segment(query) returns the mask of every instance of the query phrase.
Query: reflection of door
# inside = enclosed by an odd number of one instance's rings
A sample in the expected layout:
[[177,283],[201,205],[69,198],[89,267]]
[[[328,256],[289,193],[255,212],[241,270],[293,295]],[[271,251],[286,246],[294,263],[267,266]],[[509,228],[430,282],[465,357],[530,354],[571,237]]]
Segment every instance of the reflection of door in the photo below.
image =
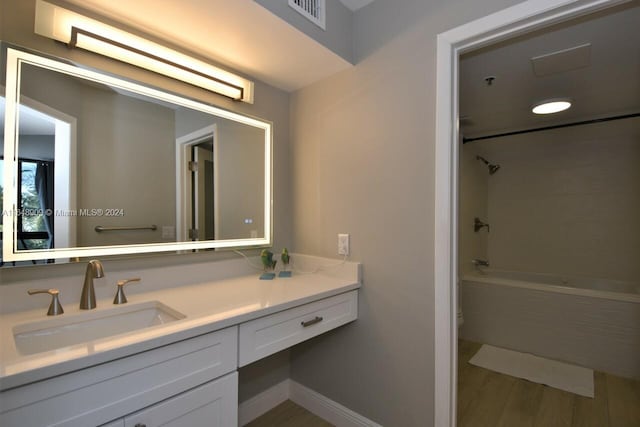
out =
[[178,138],[176,142],[176,162],[177,184],[176,191],[177,241],[214,240],[218,235],[218,211],[217,171],[215,166],[217,162],[217,132],[216,125],[211,125]]
[[[7,235],[8,246],[18,251],[57,248],[64,248],[76,246],[76,217],[68,213],[76,210],[76,119],[45,104],[21,95],[19,103],[15,107],[19,118],[16,130],[18,142],[13,148],[10,158],[18,158],[18,164],[15,170],[14,185],[17,190],[12,197],[12,204],[20,214],[16,216],[15,225],[16,234]],[[4,174],[0,174],[0,194],[2,191]],[[0,244],[3,243],[2,227],[0,224]],[[0,104],[5,105],[6,99],[0,95]],[[7,250],[6,258],[10,258],[13,250]],[[0,248],[0,264],[3,258],[2,253],[4,248]],[[4,198],[0,197],[0,207],[2,207]],[[55,262],[66,262],[66,259],[59,259]],[[0,124],[5,119],[0,116]]]
[[191,211],[192,213],[191,223],[192,235],[192,240],[211,240],[215,239],[214,183],[213,139],[212,137],[191,147],[191,153],[192,157],[190,171],[192,175]]

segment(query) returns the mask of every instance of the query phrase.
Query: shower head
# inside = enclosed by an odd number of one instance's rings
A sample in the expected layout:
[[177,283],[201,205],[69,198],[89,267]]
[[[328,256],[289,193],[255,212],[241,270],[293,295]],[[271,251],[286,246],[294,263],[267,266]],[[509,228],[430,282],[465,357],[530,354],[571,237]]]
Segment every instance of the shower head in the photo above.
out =
[[500,165],[496,164],[492,164],[484,158],[478,155],[477,154],[476,159],[480,160],[487,165],[489,172],[490,175],[492,175],[496,173],[500,168]]

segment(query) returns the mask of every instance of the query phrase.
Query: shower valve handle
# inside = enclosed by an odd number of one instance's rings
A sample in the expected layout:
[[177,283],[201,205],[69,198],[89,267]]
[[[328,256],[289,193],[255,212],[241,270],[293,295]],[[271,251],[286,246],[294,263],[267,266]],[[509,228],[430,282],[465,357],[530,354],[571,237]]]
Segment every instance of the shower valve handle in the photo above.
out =
[[488,228],[487,229],[487,232],[490,232],[490,226],[489,224],[482,221],[477,217],[475,217],[474,220],[474,231],[477,232],[484,227]]

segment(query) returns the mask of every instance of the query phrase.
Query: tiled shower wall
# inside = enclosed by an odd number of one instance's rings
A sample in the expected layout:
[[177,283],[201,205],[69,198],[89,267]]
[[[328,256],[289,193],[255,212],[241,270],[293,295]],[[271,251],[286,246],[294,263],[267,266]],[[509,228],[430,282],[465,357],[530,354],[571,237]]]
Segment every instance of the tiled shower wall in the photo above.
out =
[[637,282],[640,277],[640,175],[640,118],[635,118],[482,141],[482,150],[491,161],[501,165],[501,169],[488,179],[488,217],[492,231],[488,236],[488,256],[493,267],[501,269],[596,277]]

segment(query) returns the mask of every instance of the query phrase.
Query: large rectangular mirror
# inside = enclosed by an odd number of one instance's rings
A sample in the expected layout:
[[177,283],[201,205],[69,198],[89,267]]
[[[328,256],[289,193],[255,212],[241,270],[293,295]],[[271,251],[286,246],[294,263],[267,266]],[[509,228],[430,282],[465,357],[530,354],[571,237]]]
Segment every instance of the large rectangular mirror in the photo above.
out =
[[6,98],[4,104],[4,155],[0,163],[3,204],[2,241],[2,262],[43,260],[49,262],[79,257],[271,245],[271,162],[272,128],[269,122],[225,110],[55,59],[11,48],[6,48]]

